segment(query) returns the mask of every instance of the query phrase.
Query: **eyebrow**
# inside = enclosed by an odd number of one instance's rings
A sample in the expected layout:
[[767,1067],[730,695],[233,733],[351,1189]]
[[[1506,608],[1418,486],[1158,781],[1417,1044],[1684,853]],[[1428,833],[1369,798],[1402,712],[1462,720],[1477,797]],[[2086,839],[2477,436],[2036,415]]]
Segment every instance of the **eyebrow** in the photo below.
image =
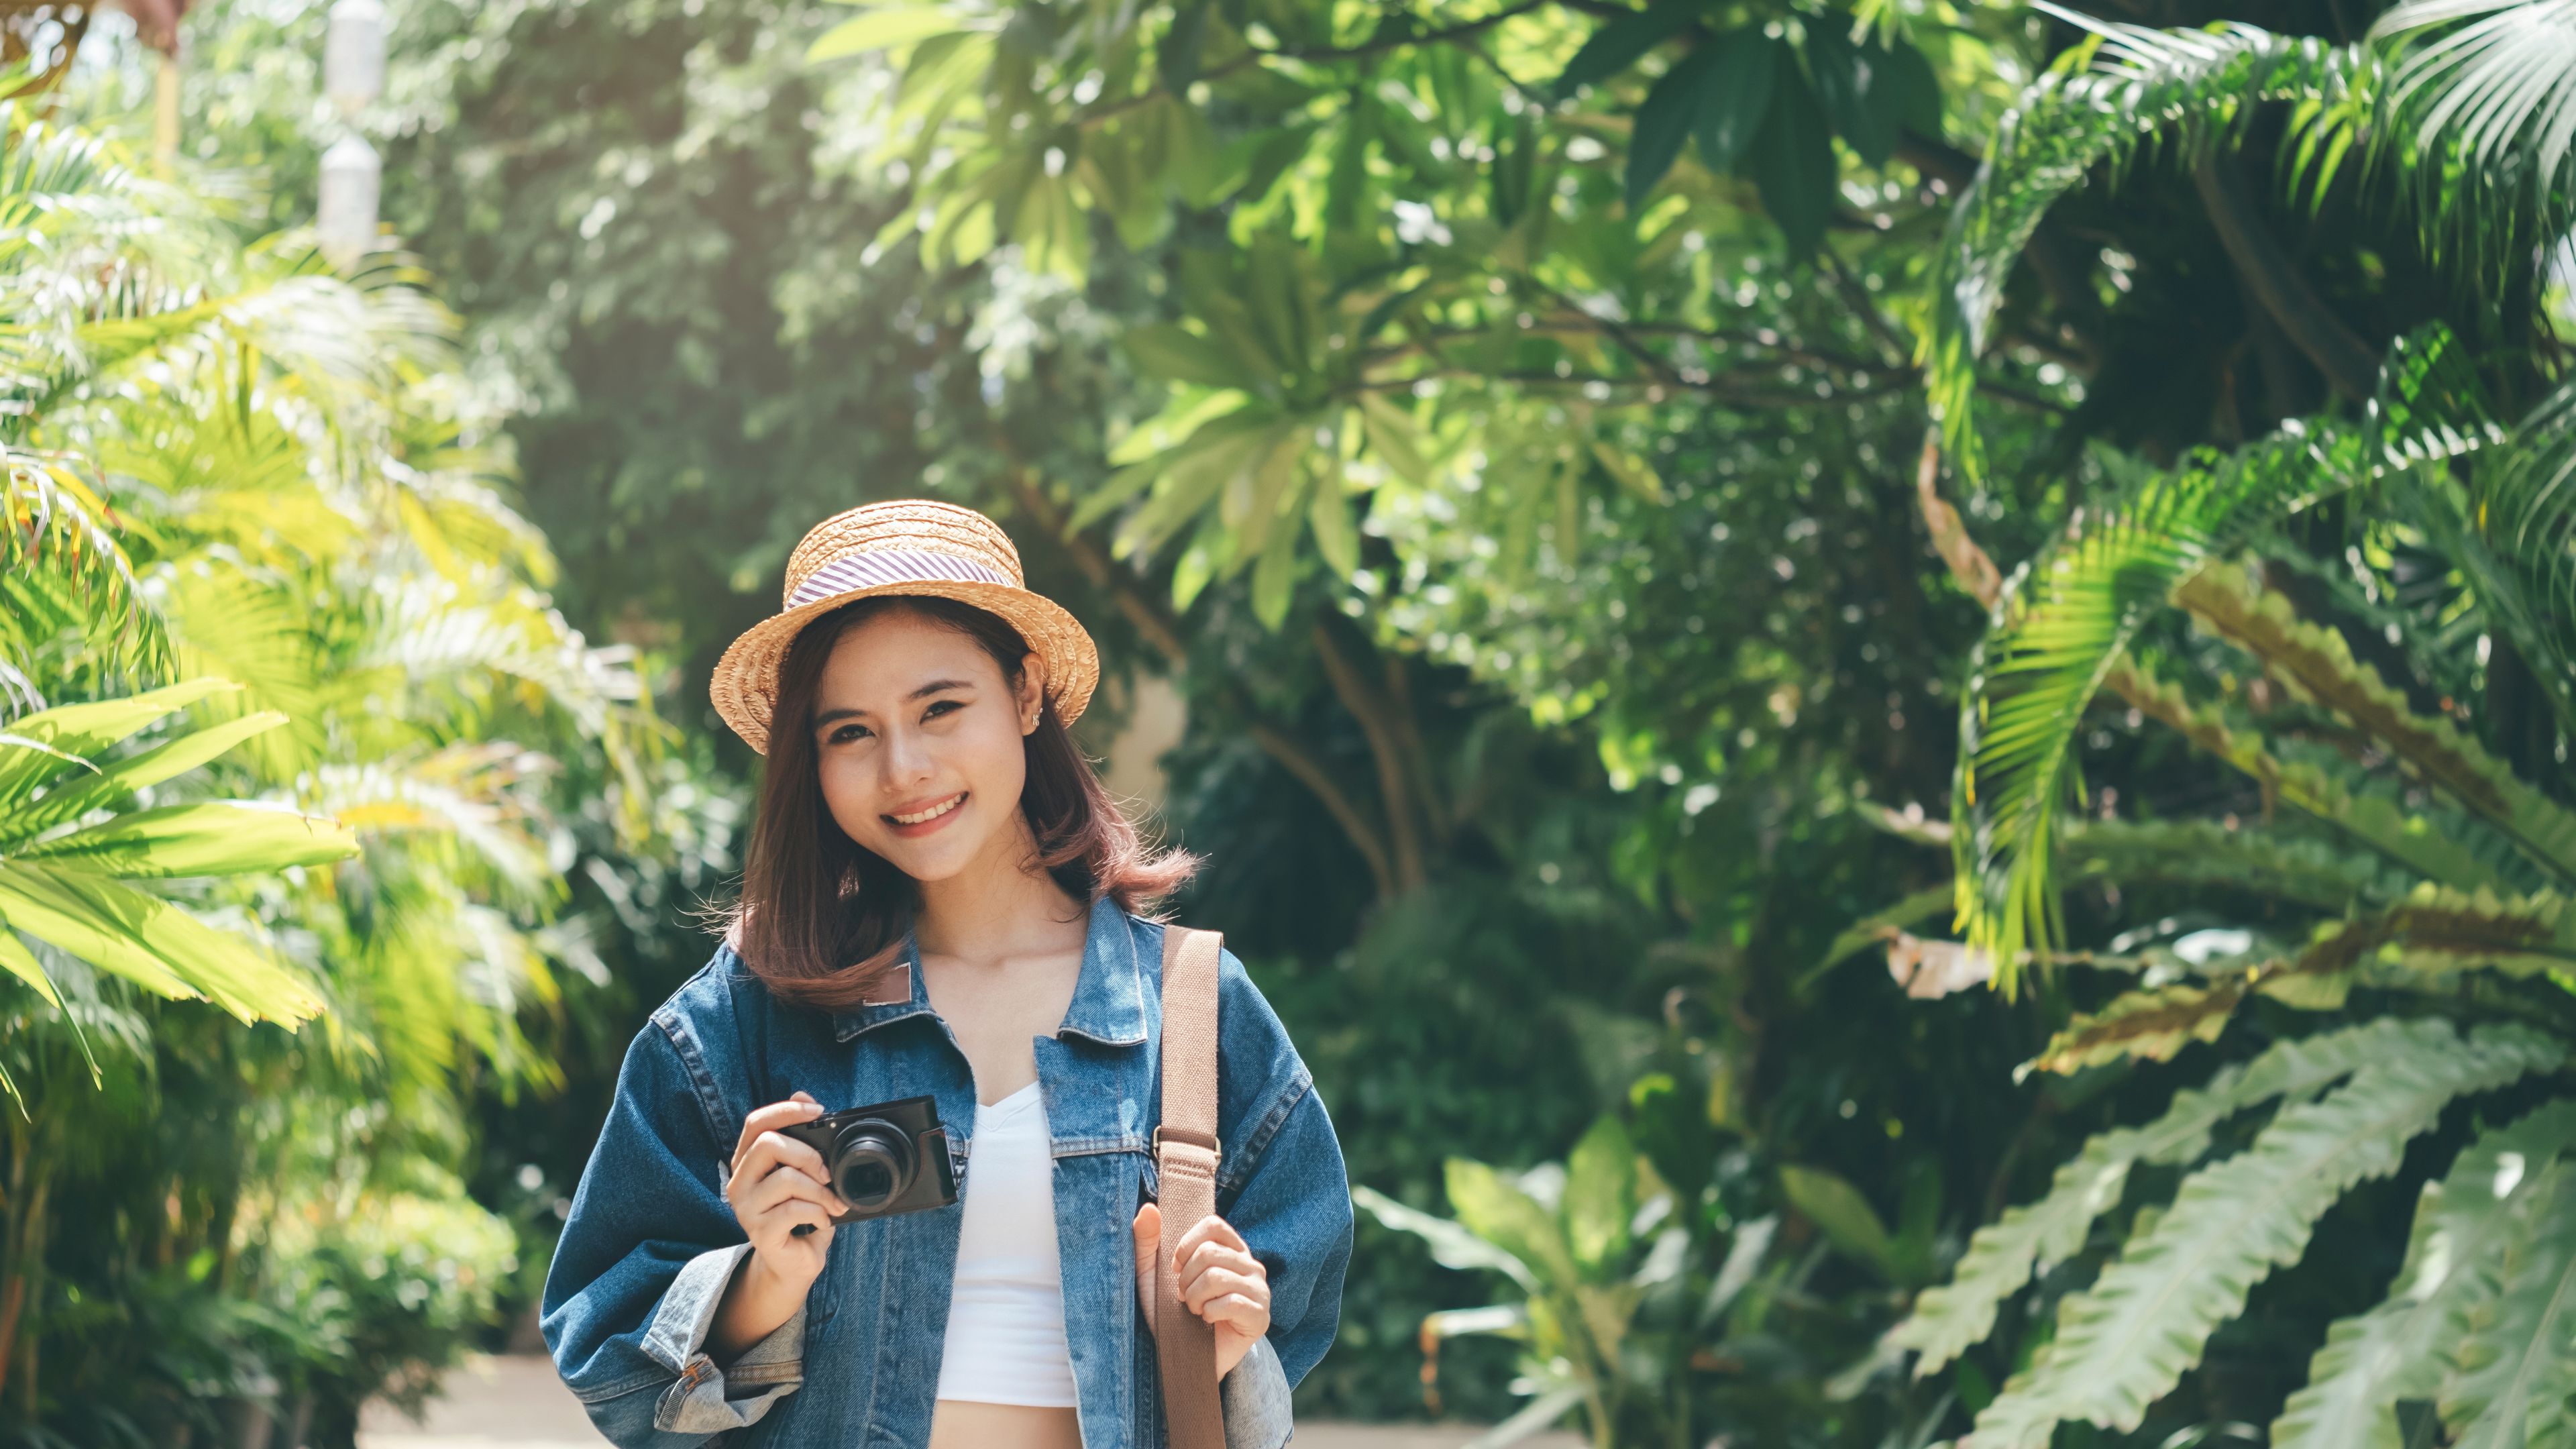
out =
[[[957,679],[939,679],[923,684],[905,696],[904,702],[910,703],[947,690],[971,688],[973,682]],[[814,718],[813,727],[818,729],[840,719],[864,715],[866,711],[853,708],[841,708],[819,712]]]

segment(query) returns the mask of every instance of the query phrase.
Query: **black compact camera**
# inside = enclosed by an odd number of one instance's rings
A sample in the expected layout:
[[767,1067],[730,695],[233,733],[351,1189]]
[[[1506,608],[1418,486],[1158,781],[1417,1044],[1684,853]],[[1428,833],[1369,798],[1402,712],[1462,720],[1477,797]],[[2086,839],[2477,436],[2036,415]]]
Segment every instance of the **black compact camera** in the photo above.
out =
[[[851,1210],[831,1220],[840,1223],[941,1207],[956,1202],[957,1193],[948,1132],[939,1119],[933,1097],[919,1096],[828,1113],[807,1123],[779,1128],[780,1134],[814,1147],[822,1156],[831,1186]],[[799,1237],[813,1232],[812,1224],[801,1224],[792,1230]]]

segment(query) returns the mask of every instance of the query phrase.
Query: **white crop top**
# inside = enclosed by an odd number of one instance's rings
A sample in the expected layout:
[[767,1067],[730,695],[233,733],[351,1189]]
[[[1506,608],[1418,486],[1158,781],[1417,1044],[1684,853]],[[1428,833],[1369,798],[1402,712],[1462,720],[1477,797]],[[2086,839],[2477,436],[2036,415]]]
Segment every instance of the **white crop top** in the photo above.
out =
[[961,1233],[936,1398],[1043,1407],[1077,1406],[1064,1319],[1060,1254],[1053,1208],[1051,1140],[1039,1084],[1035,1081],[997,1103],[978,1104],[962,1201]]

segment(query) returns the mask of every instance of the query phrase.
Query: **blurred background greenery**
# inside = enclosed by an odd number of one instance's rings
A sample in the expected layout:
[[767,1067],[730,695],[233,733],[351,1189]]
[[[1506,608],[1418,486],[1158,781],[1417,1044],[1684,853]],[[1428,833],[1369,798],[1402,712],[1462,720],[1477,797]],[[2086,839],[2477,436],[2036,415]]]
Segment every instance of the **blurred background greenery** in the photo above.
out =
[[1600,1445],[2576,1444],[2576,1202],[2565,1091],[2576,878],[2564,276],[2576,71],[2567,4],[2118,3],[2105,13],[1925,0],[1151,1],[391,0],[388,80],[354,125],[383,151],[382,245],[344,268],[314,253],[319,157],[352,127],[321,96],[322,3],[210,0],[177,21],[173,56],[123,12],[0,4],[23,90],[0,119],[7,554],[0,558],[0,1013],[0,1438],[34,1444],[349,1444],[363,1401],[415,1402],[467,1348],[536,1347],[531,1305],[627,1040],[707,954],[756,760],[712,716],[705,679],[724,643],[772,608],[787,549],[821,516],[875,498],[934,495],[989,510],[1103,643],[1105,691],[1078,734],[1165,833],[1212,858],[1176,914],[1224,931],[1295,1033],[1342,1136],[1363,1218],[1336,1348],[1299,1390],[1302,1414],[1571,1424]]

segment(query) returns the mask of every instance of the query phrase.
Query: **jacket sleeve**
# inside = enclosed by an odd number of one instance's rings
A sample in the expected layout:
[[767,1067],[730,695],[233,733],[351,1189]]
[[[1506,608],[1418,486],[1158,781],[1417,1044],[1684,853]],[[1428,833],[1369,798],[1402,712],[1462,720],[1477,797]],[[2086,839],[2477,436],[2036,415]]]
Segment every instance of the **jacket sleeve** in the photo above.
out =
[[[1242,1236],[1267,1271],[1272,1300],[1267,1345],[1277,1356],[1276,1373],[1292,1388],[1322,1358],[1337,1333],[1342,1289],[1354,1238],[1353,1212],[1344,1161],[1323,1103],[1286,1030],[1230,949],[1220,956],[1220,1159],[1216,1209]],[[1253,1359],[1228,1376],[1229,1386]]]
[[580,1182],[550,1265],[541,1304],[541,1329],[558,1370],[604,1436],[624,1449],[688,1449],[723,1431],[753,1423],[801,1383],[802,1311],[722,1368],[705,1351],[706,1338],[726,1286],[751,1247],[721,1192],[731,1143],[722,1140],[687,1057],[660,1013],[632,1042],[621,1069],[611,1111]]

